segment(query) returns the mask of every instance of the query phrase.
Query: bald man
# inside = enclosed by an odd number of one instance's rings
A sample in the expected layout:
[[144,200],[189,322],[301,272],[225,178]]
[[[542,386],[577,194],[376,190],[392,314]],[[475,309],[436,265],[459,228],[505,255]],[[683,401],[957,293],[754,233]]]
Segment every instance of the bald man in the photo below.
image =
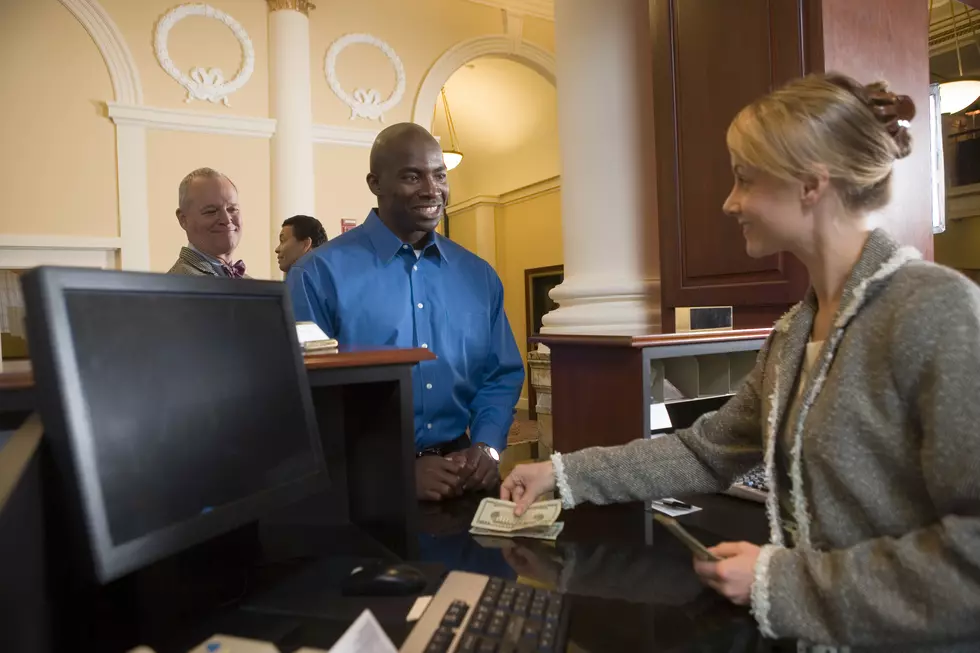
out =
[[470,490],[486,491],[497,485],[499,453],[504,449],[524,378],[523,364],[503,308],[503,289],[499,277],[485,261],[435,232],[447,205],[450,190],[440,144],[423,128],[406,122],[382,130],[372,147],[367,185],[378,201],[362,225],[321,246],[292,266],[286,278],[297,320],[316,322],[326,333],[346,345],[416,347],[427,348],[438,357],[413,368],[417,497],[426,500],[442,500]]

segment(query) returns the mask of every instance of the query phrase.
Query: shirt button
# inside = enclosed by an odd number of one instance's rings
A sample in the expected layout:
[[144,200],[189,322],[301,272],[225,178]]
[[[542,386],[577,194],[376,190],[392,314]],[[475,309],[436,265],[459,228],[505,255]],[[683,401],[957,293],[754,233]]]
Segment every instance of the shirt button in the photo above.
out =
[[430,423],[429,422],[426,426],[427,429],[430,430],[432,429],[432,424]]
[[421,348],[426,349],[428,349],[428,345],[426,343],[422,343],[421,346]]
[[413,271],[417,271],[418,270],[418,266],[417,265],[413,265]]
[[402,248],[403,250],[407,250],[411,248],[410,247],[408,244],[403,244]]
[[426,385],[426,389],[429,390],[433,389],[431,388],[433,387],[431,383],[427,383]]
[[423,303],[418,303],[417,306],[420,310],[421,309],[424,307]]

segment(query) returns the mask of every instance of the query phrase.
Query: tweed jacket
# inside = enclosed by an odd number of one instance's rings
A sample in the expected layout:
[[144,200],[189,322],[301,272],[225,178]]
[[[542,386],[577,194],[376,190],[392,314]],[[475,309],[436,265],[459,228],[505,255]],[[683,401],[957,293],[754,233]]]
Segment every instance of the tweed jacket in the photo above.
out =
[[[802,651],[980,652],[980,288],[955,271],[923,261],[914,249],[900,247],[881,230],[873,232],[848,280],[832,329],[801,393],[794,423],[786,424],[816,310],[814,292],[777,322],[754,368],[735,396],[718,411],[701,417],[692,427],[662,438],[553,456],[557,485],[566,508],[581,502],[603,503],[723,490],[737,476],[764,461],[771,490],[767,507],[771,541],[759,555],[751,598],[753,613],[764,636],[799,640]],[[780,497],[789,497],[797,528],[788,542],[779,508]],[[781,487],[774,472],[777,455],[789,461],[789,487]]]
[[[194,276],[207,276],[224,277],[228,275],[219,272],[207,259],[194,250],[188,247],[182,247],[177,260],[168,272],[170,274],[178,274]],[[244,278],[251,278],[246,274]]]

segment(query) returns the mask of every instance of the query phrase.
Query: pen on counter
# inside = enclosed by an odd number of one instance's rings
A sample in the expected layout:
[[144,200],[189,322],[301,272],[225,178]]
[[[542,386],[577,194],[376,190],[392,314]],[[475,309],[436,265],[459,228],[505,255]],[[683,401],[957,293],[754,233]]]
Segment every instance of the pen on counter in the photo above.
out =
[[693,506],[684,502],[673,499],[664,499],[656,502],[665,506],[679,509],[690,510]]

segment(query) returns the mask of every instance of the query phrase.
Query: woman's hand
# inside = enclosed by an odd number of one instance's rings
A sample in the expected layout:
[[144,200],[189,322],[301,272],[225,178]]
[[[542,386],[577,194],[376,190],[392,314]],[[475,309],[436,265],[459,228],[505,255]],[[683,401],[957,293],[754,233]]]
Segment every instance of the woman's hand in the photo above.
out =
[[538,463],[518,465],[501,484],[500,498],[517,504],[515,511],[515,516],[521,516],[534,501],[545,493],[553,490],[555,486],[554,468],[551,461]]
[[702,581],[737,605],[748,605],[751,601],[751,593],[755,578],[755,566],[761,550],[758,546],[745,542],[723,543],[708,550],[722,560],[718,562],[695,560],[694,567]]

